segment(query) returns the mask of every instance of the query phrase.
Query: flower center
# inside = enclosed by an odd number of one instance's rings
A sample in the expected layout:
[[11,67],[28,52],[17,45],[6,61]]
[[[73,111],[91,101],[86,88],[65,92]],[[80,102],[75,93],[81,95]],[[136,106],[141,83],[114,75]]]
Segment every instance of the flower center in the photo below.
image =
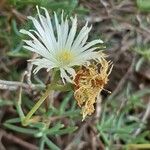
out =
[[73,56],[72,52],[64,50],[62,51],[57,54],[57,58],[61,65],[67,65],[73,60]]

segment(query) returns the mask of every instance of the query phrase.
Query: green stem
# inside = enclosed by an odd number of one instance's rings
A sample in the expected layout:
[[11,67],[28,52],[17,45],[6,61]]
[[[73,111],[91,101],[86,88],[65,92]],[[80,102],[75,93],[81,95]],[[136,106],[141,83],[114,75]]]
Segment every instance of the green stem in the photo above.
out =
[[[16,108],[21,119],[25,117],[25,116],[21,107],[22,101],[22,86],[21,88],[20,86],[19,91],[18,99],[16,103]],[[23,74],[21,79],[21,83],[23,83],[24,78],[25,74]]]
[[22,88],[21,86],[19,93],[19,99],[17,103],[17,109],[19,113],[20,118],[23,118],[25,116],[21,107],[22,101]]
[[130,144],[126,147],[128,147],[128,150],[137,149],[150,149],[150,144]]
[[53,83],[49,84],[47,89],[45,93],[43,95],[33,107],[28,113],[25,117],[23,117],[22,121],[22,125],[25,126],[27,126],[30,122],[30,120],[33,115],[42,104],[48,96],[51,90],[54,90],[67,91],[70,89],[71,89],[71,85],[67,84],[69,85],[61,85]]
[[[46,91],[43,95],[33,107],[24,118],[24,113],[23,115],[21,111],[20,116],[24,119],[20,119],[22,120],[22,125],[25,126],[26,126],[30,123],[31,119],[31,118],[33,115],[42,104],[49,95],[50,91],[53,90],[67,91],[71,89],[71,85],[70,84],[66,85],[60,85],[56,83],[59,78],[59,72],[57,70],[53,70],[52,79],[52,83],[48,85],[48,87]],[[21,101],[19,99],[18,106],[21,105],[21,103],[20,105]]]
[[29,122],[31,117],[32,117],[32,116],[37,110],[48,96],[51,89],[52,90],[53,89],[53,85],[49,85],[46,91],[40,99],[33,107],[23,119],[22,124],[24,126],[28,125]]
[[55,84],[53,88],[53,90],[60,91],[68,91],[72,89],[72,85],[70,84],[63,85],[57,84]]

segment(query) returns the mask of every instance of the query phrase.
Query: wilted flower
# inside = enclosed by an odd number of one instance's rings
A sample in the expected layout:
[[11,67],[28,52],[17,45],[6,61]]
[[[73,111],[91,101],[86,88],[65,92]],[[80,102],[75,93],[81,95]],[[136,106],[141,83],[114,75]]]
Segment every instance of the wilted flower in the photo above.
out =
[[77,73],[74,80],[75,84],[75,90],[74,94],[75,98],[76,99],[79,106],[82,107],[83,121],[87,115],[91,115],[94,111],[94,104],[101,91],[103,90],[108,81],[108,77],[112,69],[112,66],[110,62],[107,62],[103,57],[98,64],[97,61],[89,66],[81,68]]
[[[66,81],[71,82],[73,81],[71,79],[75,77],[75,71],[73,67],[76,66],[80,66],[89,63],[90,60],[100,60],[101,56],[98,52],[94,51],[99,48],[97,47],[92,47],[98,44],[103,43],[103,41],[99,39],[88,42],[87,41],[89,33],[92,27],[88,27],[88,23],[85,24],[78,34],[77,33],[77,20],[76,16],[69,19],[65,18],[64,20],[63,11],[61,15],[61,20],[59,23],[58,18],[58,17],[56,13],[54,13],[54,23],[53,25],[52,20],[49,15],[47,10],[42,7],[40,8],[44,10],[45,14],[44,16],[40,14],[38,7],[37,8],[38,14],[38,18],[37,19],[33,17],[29,16],[28,18],[32,20],[33,24],[34,24],[35,30],[31,30],[27,31],[23,29],[19,31],[22,32],[20,33],[26,34],[32,39],[30,40],[25,40],[23,41],[27,44],[23,47],[31,51],[39,54],[42,58],[33,59],[31,63],[37,66],[34,71],[36,73],[42,68],[46,68],[47,70],[48,71],[54,68],[58,68],[60,71],[61,79],[62,77],[64,83]],[[70,28],[69,23],[70,19],[72,23],[71,27]]]

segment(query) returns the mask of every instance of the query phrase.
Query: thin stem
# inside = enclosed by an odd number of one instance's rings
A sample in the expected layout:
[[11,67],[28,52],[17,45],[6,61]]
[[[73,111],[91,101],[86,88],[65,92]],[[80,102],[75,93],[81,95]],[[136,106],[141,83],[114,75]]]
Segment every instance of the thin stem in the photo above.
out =
[[25,117],[23,116],[25,116],[21,107],[22,101],[22,86],[19,91],[19,98],[16,105],[17,110],[21,119]]
[[50,92],[53,88],[53,85],[49,85],[46,91],[40,99],[33,107],[28,113],[23,120],[22,123],[24,126],[28,125],[29,122],[31,117],[32,117],[32,116],[37,110],[48,96]]
[[150,149],[150,144],[129,144],[128,146],[128,150],[132,150],[133,148],[136,149],[134,148],[139,149]]
[[48,85],[48,87],[46,91],[43,95],[33,107],[28,113],[25,117],[22,117],[24,118],[20,120],[22,120],[22,124],[23,126],[27,126],[31,121],[31,118],[33,115],[42,104],[46,99],[49,95],[51,90],[54,90],[67,91],[71,88],[71,85],[67,84],[69,85],[60,85],[56,83],[58,79],[59,75],[58,77],[58,73],[57,70],[54,70],[52,77],[52,83]]
[[[25,116],[21,107],[22,101],[22,87],[20,87],[19,90],[18,100],[16,104],[16,107],[18,112],[21,119],[21,121],[23,117],[24,119],[24,115]],[[21,83],[23,83],[24,77],[26,74],[27,73],[24,73],[21,78]]]
[[57,90],[62,91],[68,91],[72,89],[72,85],[70,84],[63,85],[57,84],[55,84],[53,88],[53,90],[55,90],[59,91]]

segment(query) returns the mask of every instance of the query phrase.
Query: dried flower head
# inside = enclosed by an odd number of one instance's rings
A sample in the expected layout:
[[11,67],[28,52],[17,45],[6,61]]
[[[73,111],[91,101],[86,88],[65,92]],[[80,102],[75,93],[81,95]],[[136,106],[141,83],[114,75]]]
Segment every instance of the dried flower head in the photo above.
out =
[[103,90],[108,81],[108,77],[112,69],[112,67],[111,63],[102,58],[99,63],[92,63],[88,66],[86,67],[82,67],[77,73],[74,80],[75,84],[75,90],[74,94],[75,98],[76,99],[79,106],[82,107],[83,121],[87,115],[91,115],[94,111],[94,104],[101,91]]
[[[28,17],[33,23],[35,28],[36,29],[27,31],[23,29],[19,32],[26,34],[32,39],[30,40],[25,40],[23,41],[27,44],[23,47],[33,52],[35,52],[39,54],[42,58],[34,59],[33,58],[32,63],[37,66],[34,72],[38,72],[41,68],[46,68],[47,70],[48,71],[54,68],[58,68],[60,70],[60,74],[63,81],[63,82],[68,81],[68,82],[72,82],[72,78],[76,77],[75,76],[75,71],[73,67],[75,66],[79,66],[83,65],[87,63],[91,60],[98,60],[102,57],[94,50],[98,49],[98,47],[93,47],[97,44],[99,44],[103,43],[103,41],[99,39],[88,42],[87,41],[89,33],[92,27],[88,27],[88,23],[85,24],[78,34],[77,33],[77,20],[76,16],[69,19],[67,18],[64,19],[63,12],[62,12],[61,16],[61,20],[60,22],[56,13],[54,13],[54,21],[53,23],[46,8],[40,7],[44,10],[45,14],[41,15],[38,7],[37,6],[38,18],[35,18],[30,16]],[[70,26],[69,20],[73,24]]]

